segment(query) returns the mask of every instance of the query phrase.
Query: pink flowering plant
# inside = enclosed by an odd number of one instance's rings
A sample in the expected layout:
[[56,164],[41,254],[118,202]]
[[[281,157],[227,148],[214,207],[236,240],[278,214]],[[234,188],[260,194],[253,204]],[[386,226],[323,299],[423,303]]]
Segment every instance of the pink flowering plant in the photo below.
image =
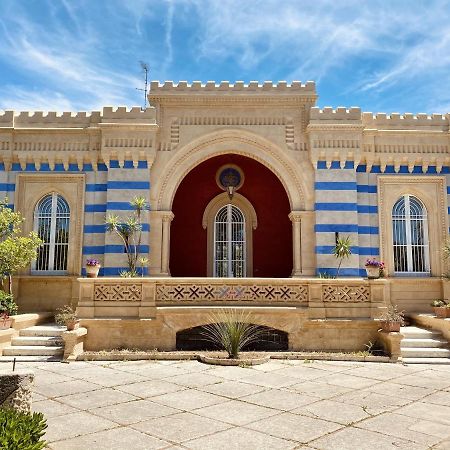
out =
[[87,259],[86,261],[86,265],[89,266],[99,266],[100,264],[99,260],[95,259]]
[[376,260],[377,259],[370,259],[370,258],[366,260],[365,267],[377,267],[381,270],[384,269],[384,262]]

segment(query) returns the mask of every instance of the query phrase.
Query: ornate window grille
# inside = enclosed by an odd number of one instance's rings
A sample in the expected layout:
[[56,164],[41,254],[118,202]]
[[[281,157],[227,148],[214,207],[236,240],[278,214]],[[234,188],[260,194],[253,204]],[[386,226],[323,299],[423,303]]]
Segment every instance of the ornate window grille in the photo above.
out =
[[67,272],[69,237],[70,208],[65,199],[57,193],[52,193],[42,198],[37,205],[34,214],[34,229],[44,244],[39,248],[37,258],[32,267],[34,273],[42,272],[56,274],[63,274]]
[[427,212],[425,207],[420,200],[413,196],[408,194],[403,196],[395,203],[392,214],[393,230],[394,270],[395,274],[419,274],[426,275],[430,274],[428,228],[427,221]]
[[246,277],[246,247],[245,224],[245,217],[241,210],[234,205],[228,204],[219,209],[215,217],[214,224],[214,276],[219,277]]

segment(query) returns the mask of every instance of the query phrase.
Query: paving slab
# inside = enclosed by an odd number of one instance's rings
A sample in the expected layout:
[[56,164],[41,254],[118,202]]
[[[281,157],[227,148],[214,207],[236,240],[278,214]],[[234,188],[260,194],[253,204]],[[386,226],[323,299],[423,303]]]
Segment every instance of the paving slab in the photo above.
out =
[[190,441],[183,444],[186,448],[198,450],[212,449],[219,450],[254,450],[258,449],[271,450],[287,450],[296,448],[297,444],[291,441],[274,437],[245,428],[234,428]]
[[182,443],[186,441],[194,439],[231,428],[231,425],[205,417],[185,412],[148,420],[132,425],[132,428],[148,434],[168,441]]
[[266,388],[259,386],[246,383],[242,383],[237,381],[227,381],[223,380],[222,382],[200,388],[202,391],[232,399],[235,399],[253,394],[264,391]]
[[349,427],[318,439],[309,444],[314,448],[328,450],[342,450],[346,449],[351,450],[396,450],[400,449],[411,450],[424,450],[429,448],[429,447],[396,437],[386,436],[379,433],[358,429],[353,427]]
[[56,442],[50,445],[50,448],[57,450],[76,450],[85,449],[108,450],[120,450],[127,449],[140,450],[169,448],[169,443],[129,428],[114,428],[116,429],[107,430],[66,440]]
[[278,414],[277,410],[272,409],[235,400],[232,400],[227,402],[199,409],[195,412],[199,415],[224,422],[229,424],[242,426],[255,421]]
[[136,396],[113,389],[109,388],[104,388],[93,391],[74,394],[58,398],[58,401],[64,404],[71,406],[80,410],[90,410],[101,407],[113,405],[126,402],[133,401],[138,399]]
[[246,396],[241,398],[242,401],[283,411],[289,411],[304,405],[319,401],[317,397],[310,396],[305,394],[301,394],[293,392],[289,392],[284,390],[269,389],[262,392]]
[[275,437],[293,440],[299,443],[307,443],[312,440],[342,428],[342,425],[318,419],[290,413],[283,413],[276,416],[258,421],[247,426],[247,428],[262,432]]
[[148,400],[137,400],[133,401],[89,410],[91,413],[108,419],[122,425],[128,425],[146,420],[151,418],[165,416],[179,412],[172,408],[152,402]]

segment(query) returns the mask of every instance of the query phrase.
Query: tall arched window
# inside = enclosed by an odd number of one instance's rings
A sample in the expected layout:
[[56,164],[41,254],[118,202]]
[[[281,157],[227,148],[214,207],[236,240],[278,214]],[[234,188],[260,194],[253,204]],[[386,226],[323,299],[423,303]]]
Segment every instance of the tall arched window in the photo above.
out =
[[401,197],[394,205],[392,214],[393,228],[394,271],[398,274],[430,274],[427,214],[426,209],[420,200],[413,196],[407,194]]
[[246,237],[245,216],[238,207],[228,204],[219,209],[214,220],[214,276],[219,277],[246,277]]
[[38,255],[33,267],[34,271],[43,272],[51,272],[55,274],[64,274],[67,270],[69,238],[69,231],[70,209],[68,204],[64,198],[55,192],[42,198],[38,203],[35,209],[34,216],[34,228],[40,238],[45,243],[38,249]]

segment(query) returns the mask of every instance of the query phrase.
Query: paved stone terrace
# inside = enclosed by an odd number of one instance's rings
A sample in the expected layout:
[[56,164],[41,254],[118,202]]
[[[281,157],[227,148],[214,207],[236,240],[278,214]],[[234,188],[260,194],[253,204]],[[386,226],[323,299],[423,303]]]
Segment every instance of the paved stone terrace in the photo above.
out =
[[[70,364],[52,363],[18,363],[19,368],[32,368],[36,374],[34,410],[45,413],[49,425],[46,437],[52,449],[211,449],[350,449],[354,450],[375,449],[450,449],[450,366],[379,364],[375,363],[276,361],[252,368],[207,366],[195,361],[140,362],[79,362]],[[10,364],[2,363],[0,370],[9,368]]]

